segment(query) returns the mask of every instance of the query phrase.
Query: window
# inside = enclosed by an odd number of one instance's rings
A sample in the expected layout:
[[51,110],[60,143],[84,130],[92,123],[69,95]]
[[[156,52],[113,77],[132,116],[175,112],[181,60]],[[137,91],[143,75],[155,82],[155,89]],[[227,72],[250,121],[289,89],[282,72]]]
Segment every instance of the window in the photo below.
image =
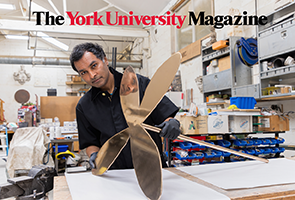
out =
[[200,11],[205,11],[205,15],[213,15],[213,9],[214,1],[212,0],[193,0],[189,1],[179,9],[176,13],[179,15],[185,15],[187,16],[183,25],[181,29],[174,28],[176,29],[176,51],[178,51],[183,48],[192,43],[204,37],[209,34],[210,34],[210,26],[190,25],[188,25],[189,20],[188,16],[188,12],[190,11],[194,11],[196,16],[197,17]]

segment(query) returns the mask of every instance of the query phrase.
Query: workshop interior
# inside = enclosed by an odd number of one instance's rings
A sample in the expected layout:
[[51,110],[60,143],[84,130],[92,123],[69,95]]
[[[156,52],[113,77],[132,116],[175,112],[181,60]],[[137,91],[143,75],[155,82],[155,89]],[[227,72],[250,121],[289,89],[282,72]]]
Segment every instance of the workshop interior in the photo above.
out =
[[[164,200],[197,199],[204,200],[295,199],[295,18],[295,0],[151,0],[147,1],[125,0],[0,0],[0,186],[0,199],[28,200],[33,199],[65,200],[96,199],[141,199]],[[98,54],[87,48],[78,59],[73,56],[79,44],[99,44],[105,54]],[[115,168],[127,154],[132,166]]]

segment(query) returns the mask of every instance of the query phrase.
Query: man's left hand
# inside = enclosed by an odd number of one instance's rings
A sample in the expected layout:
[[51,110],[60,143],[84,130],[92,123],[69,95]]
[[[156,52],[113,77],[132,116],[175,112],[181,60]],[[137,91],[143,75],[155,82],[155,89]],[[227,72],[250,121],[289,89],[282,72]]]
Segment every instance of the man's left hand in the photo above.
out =
[[171,119],[168,120],[170,121],[166,121],[162,123],[159,125],[154,125],[157,127],[162,129],[159,135],[162,137],[164,137],[172,140],[176,139],[179,135],[181,131],[180,130],[180,125],[179,121],[173,118]]

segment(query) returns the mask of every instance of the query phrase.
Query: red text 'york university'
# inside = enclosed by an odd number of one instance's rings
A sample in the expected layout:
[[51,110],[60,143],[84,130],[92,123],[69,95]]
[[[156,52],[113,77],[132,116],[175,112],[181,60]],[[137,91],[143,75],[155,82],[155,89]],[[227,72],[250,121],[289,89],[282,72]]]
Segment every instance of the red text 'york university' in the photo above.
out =
[[[162,25],[160,26],[168,25],[175,26],[179,29],[181,28],[185,20],[186,16],[177,15],[175,13],[171,15],[170,11],[167,12],[166,15],[158,15],[160,16],[152,15],[153,16],[147,15],[133,15],[132,11],[129,12],[129,15],[121,15],[117,12],[113,13],[109,11],[105,12],[105,15],[99,15],[97,11],[92,13],[94,14],[85,16],[81,15],[79,11],[73,12],[66,12],[70,20],[70,25],[80,26],[85,25],[89,26],[92,25],[97,25],[101,26],[106,24],[111,26],[120,25],[127,26],[140,25],[142,24],[146,26],[151,25]],[[36,15],[36,25],[42,25],[41,21],[42,17],[45,17],[45,25],[63,25],[66,19],[62,15],[54,16],[50,15],[49,12],[37,11],[32,13]]]

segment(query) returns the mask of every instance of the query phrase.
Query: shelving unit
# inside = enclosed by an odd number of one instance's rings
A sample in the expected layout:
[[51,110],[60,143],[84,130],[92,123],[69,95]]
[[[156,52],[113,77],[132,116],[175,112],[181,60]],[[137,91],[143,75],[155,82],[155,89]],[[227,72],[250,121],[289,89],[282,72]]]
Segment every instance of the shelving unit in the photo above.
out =
[[[77,77],[79,75],[75,74],[67,74],[67,80],[69,81],[66,81],[66,85],[70,87],[70,90],[68,87],[66,94],[72,96],[80,96],[86,92],[89,88],[89,87],[86,82],[85,83],[82,79],[82,81],[75,81],[74,82],[73,77]],[[79,89],[83,88],[83,91]]]
[[[295,95],[295,91],[293,89],[283,90],[279,88],[273,88],[273,91],[268,92],[267,88],[268,89],[277,85],[295,86],[295,64],[287,65],[283,65],[286,58],[290,56],[295,59],[295,42],[294,38],[295,24],[295,17],[294,12],[295,8],[295,4],[294,2],[266,16],[269,20],[265,26],[258,26],[258,42],[260,78],[261,86],[260,84],[261,98],[259,101],[268,100],[281,100],[294,99]],[[275,63],[272,69],[265,67],[267,63],[271,63],[271,62]],[[273,62],[280,57],[282,60],[278,62]]]
[[[258,99],[260,95],[259,90],[259,84],[253,85],[252,86],[251,68],[248,67],[241,62],[237,54],[236,41],[241,38],[234,36],[227,39],[229,46],[219,50],[213,50],[211,46],[202,49],[202,58],[203,80],[203,84],[204,98],[206,103],[206,97],[212,94],[217,94],[215,93],[223,94],[227,94],[233,96],[253,96]],[[211,74],[207,74],[207,67],[213,59],[219,60],[219,59],[229,56],[229,64],[228,69]]]
[[[270,132],[275,136],[270,138],[257,138],[245,139],[246,136],[250,134],[255,134],[258,132],[251,132],[247,133],[232,133],[226,134],[222,133],[218,134],[213,134],[191,135],[189,136],[202,140],[209,136],[213,137],[216,136],[216,140],[204,139],[208,142],[228,148],[233,149],[252,155],[261,157],[270,158],[276,157],[277,158],[281,156],[280,154],[285,151],[284,145],[280,145],[285,141],[279,138],[279,134],[285,132]],[[197,145],[193,146],[190,144],[185,142],[181,145],[178,143],[182,141],[176,141],[174,142],[169,141],[166,146],[168,161],[168,166],[171,167],[172,165],[172,160],[179,160],[183,161],[188,165],[200,164],[215,163],[230,162],[243,161],[247,160],[247,158],[240,157],[226,152],[222,152],[205,147],[199,146]],[[183,150],[188,152],[187,157],[181,157],[179,153],[175,152],[178,150]],[[238,137],[235,139],[231,138],[231,135],[235,135]],[[191,153],[196,153],[199,152],[196,157]],[[262,132],[260,135],[264,133]]]

